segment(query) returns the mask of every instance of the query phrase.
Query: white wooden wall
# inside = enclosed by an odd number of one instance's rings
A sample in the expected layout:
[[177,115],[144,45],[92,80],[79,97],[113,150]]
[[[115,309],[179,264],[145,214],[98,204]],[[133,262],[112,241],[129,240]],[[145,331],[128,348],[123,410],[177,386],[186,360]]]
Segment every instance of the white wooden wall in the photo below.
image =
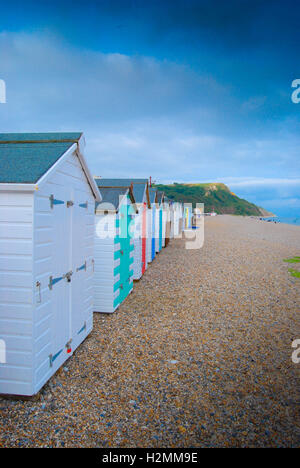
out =
[[[114,274],[114,269],[120,265],[120,259],[114,260],[114,253],[120,250],[120,244],[115,242],[115,236],[120,231],[116,229],[116,214],[111,214],[107,215],[95,215],[95,264],[94,287],[94,312],[113,313],[118,306],[118,304],[114,306],[114,302],[117,298],[121,290],[114,291],[114,286],[120,279],[120,274]],[[103,226],[107,226],[107,238],[103,238],[100,236],[103,231]]]
[[159,240],[160,222],[160,207],[157,203],[155,213],[155,243],[156,253],[160,252],[159,251]]
[[[38,189],[33,195],[18,193],[3,194],[0,190],[0,216],[1,222],[0,265],[2,276],[0,276],[0,338],[5,339],[8,345],[7,364],[0,364],[0,393],[31,395],[38,392],[45,383],[72,353],[91,331],[93,322],[93,257],[94,235],[94,198],[76,154],[66,154],[39,183]],[[71,270],[74,271],[70,285],[65,278],[53,285],[53,290],[49,289],[49,276],[59,277]],[[51,208],[49,197],[53,194],[56,199],[66,202]],[[65,205],[67,200],[72,200],[75,204],[68,209]],[[71,352],[67,352],[66,342],[70,340]],[[49,356],[54,356],[61,351],[53,363]],[[87,203],[87,208],[82,208],[78,205]],[[82,265],[86,265],[86,269],[77,271]],[[5,231],[6,238],[2,239]]]
[[33,316],[33,309],[32,305],[33,291],[33,194],[26,192],[0,192],[0,339],[4,340],[6,348],[6,363],[0,363],[0,393],[33,394],[33,356],[34,346],[32,338]]
[[147,207],[147,230],[146,249],[146,254],[147,264],[152,262],[152,209],[148,209]]
[[[54,372],[69,356],[64,352],[59,356],[51,368],[49,368],[49,355],[59,351],[65,340],[64,329],[69,328],[69,338],[72,342],[71,347],[73,352],[93,328],[93,276],[94,244],[94,211],[95,201],[89,185],[77,156],[73,153],[63,158],[55,169],[46,179],[35,195],[34,220],[34,275],[35,281],[41,281],[41,303],[38,302],[38,290],[35,291],[36,300],[35,307],[36,318],[34,331],[35,355],[35,383],[36,389],[40,388]],[[56,276],[69,270],[73,271],[70,291],[72,299],[69,301],[70,313],[69,321],[65,316],[66,323],[62,324],[61,303],[62,299],[68,304],[68,289],[64,298],[63,293],[66,289],[66,280],[61,281],[53,286],[52,292],[48,286],[50,275]],[[52,210],[49,204],[49,197],[53,193],[55,198],[74,201],[74,206],[67,208],[63,205],[54,205]],[[86,262],[87,269],[77,272],[76,269],[82,266]],[[71,217],[71,224],[66,224],[66,215]],[[88,208],[83,208],[78,206],[87,202]],[[86,330],[79,332],[86,324]]]
[[166,225],[168,217],[167,207],[165,205],[163,209],[162,220],[162,247],[165,247],[166,231]]
[[141,207],[139,207],[139,213],[136,214],[134,218],[134,234],[133,238],[134,248],[133,278],[134,280],[138,280],[141,278],[142,274],[142,218]]

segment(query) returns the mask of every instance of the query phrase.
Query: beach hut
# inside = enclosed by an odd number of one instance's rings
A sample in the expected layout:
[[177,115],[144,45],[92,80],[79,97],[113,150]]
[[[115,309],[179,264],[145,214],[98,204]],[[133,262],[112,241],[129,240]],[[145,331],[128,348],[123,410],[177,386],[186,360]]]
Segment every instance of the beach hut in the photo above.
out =
[[134,241],[134,265],[133,272],[134,270],[133,279],[138,281],[144,273],[148,265],[146,251],[147,253],[147,209],[151,208],[149,197],[149,188],[147,179],[124,179],[120,178],[116,179],[105,179],[101,178],[96,180],[99,187],[104,186],[118,187],[127,186],[131,187],[138,211],[134,218],[134,231],[133,235]]
[[93,325],[93,287],[94,211],[95,201],[101,201],[100,194],[83,156],[84,139],[82,133],[33,133],[27,134],[0,134],[0,341],[5,351],[0,364],[0,393],[30,396],[36,394],[48,380],[69,357],[90,332]]
[[187,229],[191,229],[192,227],[192,218],[193,214],[192,211],[192,207],[185,204],[184,209],[184,228]]
[[[95,262],[94,285],[94,312],[113,313],[132,291],[133,285],[134,242],[131,236],[132,219],[137,212],[135,201],[131,187],[118,187],[100,186],[102,199],[101,203],[96,203],[95,212],[95,247],[94,256]],[[95,178],[97,185],[99,179]]]
[[185,227],[183,221],[183,204],[180,202],[171,202],[170,207],[171,230],[170,238],[181,238],[182,234],[182,230],[183,231]]
[[180,224],[181,232],[184,232],[185,228],[185,207],[184,203],[180,203],[180,216],[181,220]]
[[155,242],[155,222],[156,216],[155,212],[156,210],[157,194],[157,190],[154,188],[149,188],[149,195],[151,207],[151,216],[152,214],[151,223],[151,227],[152,225],[151,232],[151,242],[148,243],[152,262],[155,257],[156,253]]
[[183,209],[183,204],[179,202],[177,202],[175,208],[175,236],[180,238],[184,229]]
[[169,240],[170,232],[169,226],[170,218],[170,201],[165,195],[164,197],[163,207],[162,224],[162,248],[166,247],[166,239],[167,235]]
[[159,253],[162,249],[163,226],[163,208],[164,196],[164,192],[160,191],[157,191],[157,197],[155,225],[155,236],[156,242],[155,240],[156,252]]
[[168,244],[170,239],[171,227],[171,210],[172,204],[170,199],[168,199],[165,195],[164,202],[164,209],[163,218],[164,222],[163,233],[163,239],[162,244],[165,248]]

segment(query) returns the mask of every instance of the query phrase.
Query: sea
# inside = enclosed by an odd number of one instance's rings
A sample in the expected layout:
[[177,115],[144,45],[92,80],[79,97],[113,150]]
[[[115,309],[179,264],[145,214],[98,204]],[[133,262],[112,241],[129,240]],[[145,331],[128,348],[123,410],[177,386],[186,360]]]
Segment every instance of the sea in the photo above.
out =
[[297,217],[279,217],[281,216],[275,217],[268,217],[262,218],[263,220],[271,222],[282,223],[300,226],[300,215]]

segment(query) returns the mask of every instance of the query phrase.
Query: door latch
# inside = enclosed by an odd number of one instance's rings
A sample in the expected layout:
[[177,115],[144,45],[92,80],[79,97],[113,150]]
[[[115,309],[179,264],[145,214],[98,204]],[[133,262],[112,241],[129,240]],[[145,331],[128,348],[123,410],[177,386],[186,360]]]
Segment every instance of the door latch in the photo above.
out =
[[74,204],[74,202],[70,200],[68,201],[67,202],[67,208],[72,207]]
[[70,283],[71,281],[71,276],[73,275],[73,271],[70,271],[66,273],[63,277],[64,278],[68,280],[66,281]]
[[66,348],[67,353],[70,354],[72,351],[71,345],[72,341],[72,339],[70,339],[66,344],[65,346]]
[[83,270],[85,270],[86,272],[87,266],[86,260],[85,263],[81,266],[76,269],[76,272]]
[[41,295],[41,282],[39,281],[36,282],[36,287],[38,290],[38,298],[37,303],[41,303],[42,302]]

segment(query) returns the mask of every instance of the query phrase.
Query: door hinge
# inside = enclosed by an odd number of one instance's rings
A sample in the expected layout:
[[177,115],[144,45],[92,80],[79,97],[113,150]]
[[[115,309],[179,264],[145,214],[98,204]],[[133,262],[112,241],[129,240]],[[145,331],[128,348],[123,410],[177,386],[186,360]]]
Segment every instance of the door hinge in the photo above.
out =
[[71,280],[71,276],[73,275],[73,271],[72,270],[63,275],[63,278],[67,279],[67,283],[68,281],[70,284]]
[[48,286],[51,291],[53,287],[56,283],[57,283],[63,279],[67,279],[67,282],[71,282],[71,277],[73,273],[72,271],[69,271],[61,277],[52,278],[54,277],[50,275],[49,282]]
[[50,354],[49,357],[50,363],[50,367],[53,367],[53,363],[63,351],[63,349],[62,349],[54,355]]
[[77,272],[83,270],[85,270],[86,272],[87,266],[86,260],[85,263],[81,266],[76,269]]
[[50,276],[49,281],[49,282],[48,286],[51,291],[52,289],[54,284],[55,284],[61,280],[63,279],[63,275],[62,277],[53,278],[53,276]]
[[86,331],[87,325],[85,320],[83,327],[79,330],[77,334],[79,334],[77,335],[81,334],[85,329]]
[[50,202],[50,206],[52,210],[54,206],[54,205],[58,205],[66,203],[65,202],[61,200],[55,199],[53,193],[49,198]]

